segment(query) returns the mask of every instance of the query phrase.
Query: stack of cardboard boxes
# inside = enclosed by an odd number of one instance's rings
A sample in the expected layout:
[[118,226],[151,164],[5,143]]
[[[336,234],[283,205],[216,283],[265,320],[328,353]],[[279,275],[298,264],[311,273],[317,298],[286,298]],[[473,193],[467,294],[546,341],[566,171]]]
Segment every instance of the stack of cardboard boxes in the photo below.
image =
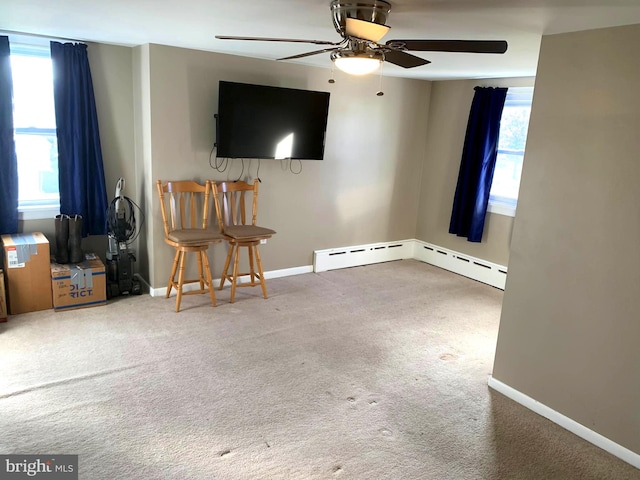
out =
[[104,305],[106,301],[106,278],[104,265],[95,254],[86,254],[84,261],[79,264],[61,265],[51,262],[49,242],[41,232],[23,234],[1,235],[4,263],[4,279],[7,290],[6,303],[0,292],[0,321],[2,317],[2,305],[8,305],[8,313],[12,315],[54,308],[56,311]]

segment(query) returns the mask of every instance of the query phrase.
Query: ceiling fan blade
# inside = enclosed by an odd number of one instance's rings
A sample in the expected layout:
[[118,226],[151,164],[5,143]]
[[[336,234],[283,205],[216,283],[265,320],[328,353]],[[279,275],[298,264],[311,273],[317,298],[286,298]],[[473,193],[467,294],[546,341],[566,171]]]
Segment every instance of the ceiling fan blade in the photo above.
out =
[[327,48],[329,49],[324,49],[305,53],[286,57],[280,58],[276,60],[288,60],[307,57],[308,56],[335,51],[341,49],[339,48]]
[[404,68],[411,68],[420,66],[432,63],[428,60],[426,60],[419,57],[402,51],[396,50],[393,50],[384,52],[384,60]]
[[216,35],[215,38],[217,39],[230,40],[255,41],[282,42],[305,43],[315,44],[322,45],[340,45],[343,41],[338,42],[334,42],[314,40],[292,39],[279,38],[257,37],[250,37],[230,36]]
[[345,32],[347,36],[351,36],[378,43],[382,38],[390,29],[390,27],[367,21],[353,18],[346,18]]
[[506,52],[508,46],[506,41],[498,40],[390,40],[385,44],[393,48],[400,48],[401,50],[418,51],[460,52],[469,53],[488,53],[501,54]]

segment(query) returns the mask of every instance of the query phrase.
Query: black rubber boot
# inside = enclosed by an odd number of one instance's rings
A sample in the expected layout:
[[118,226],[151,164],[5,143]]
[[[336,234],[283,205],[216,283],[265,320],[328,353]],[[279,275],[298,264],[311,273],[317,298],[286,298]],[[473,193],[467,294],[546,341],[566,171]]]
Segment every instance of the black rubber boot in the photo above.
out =
[[69,239],[69,216],[61,214],[55,217],[55,231],[56,253],[55,257],[56,263],[63,264],[69,263],[68,241]]
[[84,259],[83,253],[81,248],[82,230],[82,216],[78,215],[74,215],[69,218],[69,263],[81,263]]

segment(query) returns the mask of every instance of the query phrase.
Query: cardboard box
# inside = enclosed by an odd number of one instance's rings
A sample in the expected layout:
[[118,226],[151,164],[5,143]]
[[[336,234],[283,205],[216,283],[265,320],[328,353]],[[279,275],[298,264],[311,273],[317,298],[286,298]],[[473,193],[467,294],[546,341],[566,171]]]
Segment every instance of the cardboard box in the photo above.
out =
[[82,263],[76,264],[64,264],[50,263],[50,269],[53,303],[54,311],[63,311],[81,308],[92,307],[106,304],[106,281],[105,266],[96,254],[88,253]]
[[52,308],[50,265],[50,252],[48,240],[41,232],[32,233],[5,235],[1,236],[3,247],[6,287],[8,294],[8,310],[11,315],[48,309]]
[[0,269],[0,322],[6,322],[8,318],[6,298],[5,287],[4,277],[4,273],[2,269]]

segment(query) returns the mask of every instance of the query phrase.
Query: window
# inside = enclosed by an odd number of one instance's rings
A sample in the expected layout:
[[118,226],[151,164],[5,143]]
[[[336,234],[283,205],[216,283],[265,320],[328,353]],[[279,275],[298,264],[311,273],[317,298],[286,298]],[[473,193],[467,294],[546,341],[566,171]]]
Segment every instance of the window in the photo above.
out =
[[508,88],[504,109],[501,118],[497,160],[490,194],[488,212],[514,216],[517,204],[520,182],[533,93],[533,87]]
[[53,77],[49,46],[16,44],[11,42],[11,64],[13,79],[14,134],[18,168],[19,190],[19,211],[22,219],[47,218],[59,213],[58,160],[58,156],[53,91]]

